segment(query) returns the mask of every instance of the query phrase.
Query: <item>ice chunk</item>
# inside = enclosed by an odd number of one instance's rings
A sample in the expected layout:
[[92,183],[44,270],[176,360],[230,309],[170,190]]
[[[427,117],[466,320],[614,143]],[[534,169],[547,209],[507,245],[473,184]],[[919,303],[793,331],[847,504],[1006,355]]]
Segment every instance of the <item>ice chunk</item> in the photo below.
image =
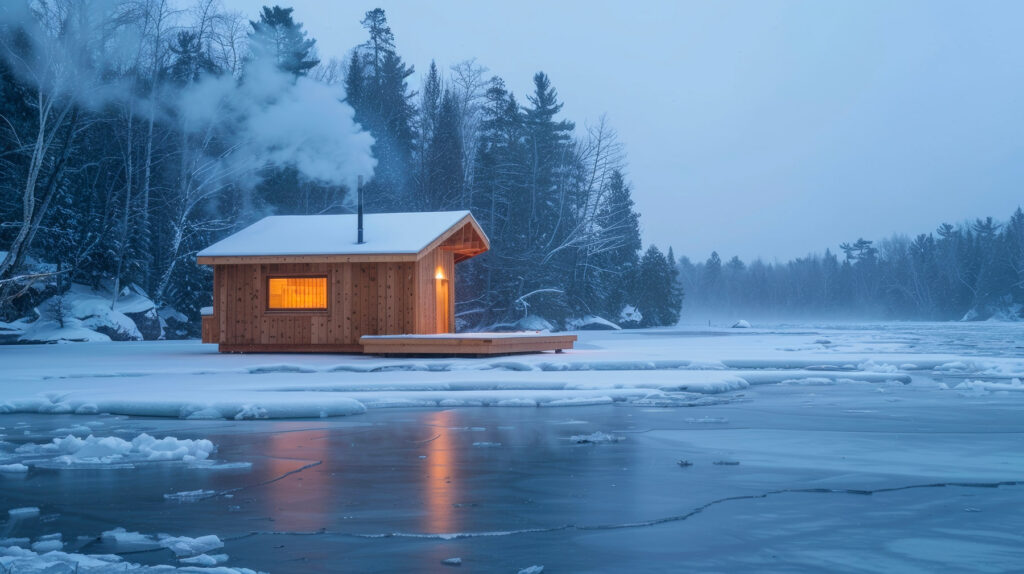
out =
[[143,433],[129,441],[116,437],[97,437],[91,434],[84,438],[77,437],[73,435],[53,439],[51,443],[37,444],[30,443],[22,445],[15,450],[18,454],[39,455],[58,455],[52,461],[60,466],[71,467],[75,466],[116,465],[120,463],[140,461],[177,461],[190,462],[207,459],[215,449],[213,443],[205,439],[178,439],[174,437],[155,438],[147,434]]
[[269,417],[266,409],[258,405],[249,404],[247,405],[243,405],[241,409],[233,418],[236,420],[265,419]]
[[623,438],[598,431],[588,435],[574,435],[569,439],[573,442],[579,444],[590,444],[616,442],[623,440]]
[[441,561],[442,565],[455,566],[460,566],[462,563],[462,559],[459,557],[451,557],[453,558],[448,558]]
[[805,377],[807,378],[795,379],[788,379],[781,382],[780,385],[797,386],[826,386],[835,385],[836,381],[830,378],[818,377]]
[[184,536],[178,537],[164,537],[159,541],[160,545],[171,550],[176,556],[181,557],[195,556],[206,553],[211,550],[221,548],[225,545],[217,535],[208,535],[194,538]]
[[[212,556],[204,553],[196,556],[185,558],[181,558],[179,562],[190,565],[208,567],[216,566],[220,562],[226,561],[227,557],[227,554],[214,555]],[[223,556],[223,559],[219,560],[217,559]]]
[[685,419],[685,422],[690,423],[712,423],[714,424],[727,423],[728,419],[724,417],[703,417],[699,418],[689,418]]
[[18,508],[15,508],[8,511],[10,518],[25,518],[37,516],[40,514],[40,509],[37,507],[22,507]]
[[44,553],[63,549],[63,542],[60,540],[42,540],[32,544],[31,549],[35,552],[40,553]]
[[120,546],[130,546],[134,547],[143,546],[148,547],[158,545],[157,541],[154,537],[136,532],[129,532],[121,526],[112,530],[105,531],[101,534],[101,538],[107,542],[111,542]]
[[745,320],[739,320],[732,324],[731,328],[751,328],[751,326],[749,322]]
[[544,570],[544,565],[532,565],[532,566],[519,570],[518,574],[541,574]]
[[186,491],[176,493],[166,494],[163,495],[164,499],[180,502],[193,502],[211,497],[216,495],[216,491],[212,490],[200,490]]

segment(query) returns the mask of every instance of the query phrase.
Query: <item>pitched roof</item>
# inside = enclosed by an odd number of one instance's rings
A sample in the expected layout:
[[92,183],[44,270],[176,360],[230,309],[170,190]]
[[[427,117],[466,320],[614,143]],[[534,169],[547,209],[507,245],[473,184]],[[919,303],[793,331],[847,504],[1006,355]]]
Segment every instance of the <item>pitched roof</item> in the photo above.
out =
[[356,214],[272,216],[267,217],[199,252],[198,258],[203,258],[236,257],[326,256],[417,255],[450,233],[469,224],[476,233],[478,246],[473,255],[487,249],[488,240],[469,211],[364,214],[364,244],[357,244],[357,218]]

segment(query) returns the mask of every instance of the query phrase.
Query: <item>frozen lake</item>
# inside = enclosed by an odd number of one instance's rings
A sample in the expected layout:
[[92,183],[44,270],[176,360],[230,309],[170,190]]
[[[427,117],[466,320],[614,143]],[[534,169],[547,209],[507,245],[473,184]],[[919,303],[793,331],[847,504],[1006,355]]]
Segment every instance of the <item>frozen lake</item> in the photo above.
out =
[[[884,324],[869,326],[782,326],[768,330],[684,329],[582,334],[579,352],[477,360],[406,360],[329,356],[219,356],[194,343],[100,344],[0,348],[0,469],[0,512],[0,564],[31,572],[31,565],[115,553],[131,564],[185,566],[190,554],[202,554],[226,567],[275,572],[448,572],[442,560],[458,557],[469,571],[512,571],[543,564],[546,572],[605,571],[990,572],[1017,571],[1024,562],[1024,349],[1024,324]],[[214,534],[222,547],[178,553],[155,535],[196,538]],[[288,413],[316,413],[317,405],[349,416],[295,420]],[[177,438],[167,448],[130,441],[142,434]],[[62,551],[47,554],[46,535],[61,533]],[[100,535],[118,527],[141,534],[136,538]],[[37,507],[36,513],[6,515],[6,509]],[[88,434],[121,442],[87,442]],[[53,443],[68,434],[84,440]]]

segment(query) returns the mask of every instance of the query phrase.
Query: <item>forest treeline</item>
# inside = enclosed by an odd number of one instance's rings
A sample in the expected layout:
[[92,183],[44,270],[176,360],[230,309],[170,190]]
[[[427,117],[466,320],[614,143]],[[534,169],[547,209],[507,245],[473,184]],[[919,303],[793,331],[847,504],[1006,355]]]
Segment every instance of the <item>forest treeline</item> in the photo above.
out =
[[1024,213],[1019,207],[1004,224],[990,217],[956,225],[943,223],[933,232],[911,238],[900,234],[877,242],[862,239],[839,245],[840,254],[831,250],[782,263],[743,262],[737,256],[723,262],[716,251],[705,261],[694,262],[684,256],[679,262],[680,278],[687,293],[687,310],[768,317],[855,317],[930,320],[1024,319]]
[[265,7],[252,22],[210,0],[186,7],[164,0],[13,2],[0,6],[0,311],[6,320],[28,314],[43,296],[65,291],[72,282],[110,289],[113,303],[126,286],[137,286],[162,308],[177,310],[197,324],[199,309],[211,303],[211,272],[195,263],[195,252],[265,215],[351,212],[356,175],[368,176],[365,192],[368,212],[471,209],[491,239],[491,252],[459,266],[457,318],[461,328],[494,327],[537,315],[559,326],[591,314],[636,327],[676,323],[682,298],[673,256],[653,246],[643,252],[623,147],[605,118],[580,128],[566,118],[553,79],[538,71],[528,94],[517,96],[475,59],[443,68],[432,63],[418,86],[409,86],[414,69],[403,60],[383,9],[369,10],[362,21],[366,37],[354,38],[351,52],[338,58],[323,57],[291,8]]

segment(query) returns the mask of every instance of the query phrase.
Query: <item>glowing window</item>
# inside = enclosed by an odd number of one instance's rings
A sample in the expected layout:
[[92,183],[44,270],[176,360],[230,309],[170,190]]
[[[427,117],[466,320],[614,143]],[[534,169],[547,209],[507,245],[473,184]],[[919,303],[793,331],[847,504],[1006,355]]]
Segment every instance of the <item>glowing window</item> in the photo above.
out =
[[327,309],[327,277],[270,277],[268,281],[268,309],[275,310],[322,310]]

